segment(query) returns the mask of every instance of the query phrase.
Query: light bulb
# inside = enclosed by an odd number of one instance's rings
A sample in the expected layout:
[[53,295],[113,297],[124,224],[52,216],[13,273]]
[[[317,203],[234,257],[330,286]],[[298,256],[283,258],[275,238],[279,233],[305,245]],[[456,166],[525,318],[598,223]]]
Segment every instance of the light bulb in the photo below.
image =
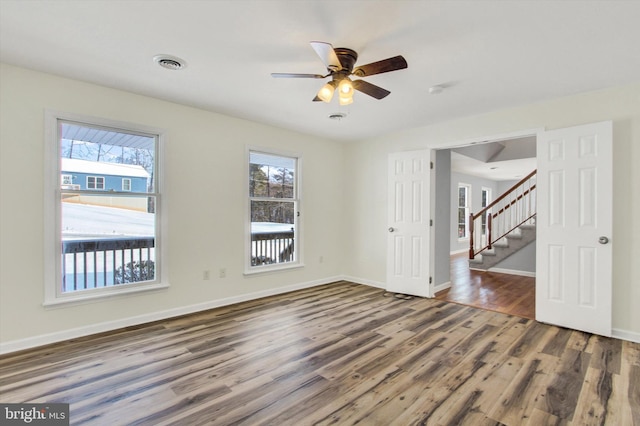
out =
[[349,78],[343,78],[339,83],[339,91],[341,96],[352,96],[353,92],[353,87],[351,82]]
[[321,88],[317,94],[317,97],[323,101],[324,102],[328,103],[331,101],[334,94],[334,87],[333,82],[331,82],[326,84]]
[[340,105],[350,105],[353,101],[353,94],[354,92],[352,84],[349,78],[345,78],[340,81],[338,85],[339,97],[339,101]]

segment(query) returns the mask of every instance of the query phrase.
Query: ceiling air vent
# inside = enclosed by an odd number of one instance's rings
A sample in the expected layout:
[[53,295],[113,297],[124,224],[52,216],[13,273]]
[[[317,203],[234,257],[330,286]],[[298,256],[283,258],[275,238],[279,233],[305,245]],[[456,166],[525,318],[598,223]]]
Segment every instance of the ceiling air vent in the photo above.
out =
[[173,56],[167,55],[157,55],[152,59],[159,65],[164,68],[171,70],[179,70],[186,67],[185,61],[179,58]]
[[346,118],[347,114],[342,112],[336,112],[338,113],[333,113],[328,116],[330,119],[339,121],[345,118]]

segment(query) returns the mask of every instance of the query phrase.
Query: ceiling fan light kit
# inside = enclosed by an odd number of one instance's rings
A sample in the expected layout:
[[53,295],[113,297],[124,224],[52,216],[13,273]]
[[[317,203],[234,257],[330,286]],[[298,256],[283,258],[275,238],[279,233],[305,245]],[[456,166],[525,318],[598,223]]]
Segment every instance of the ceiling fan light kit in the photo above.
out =
[[328,103],[332,100],[334,93],[336,84],[334,80],[330,82],[326,83],[320,90],[317,95],[318,98],[324,102]]
[[325,84],[317,93],[313,101],[331,102],[337,87],[340,106],[352,104],[354,89],[379,100],[390,94],[387,90],[363,80],[351,80],[349,76],[364,77],[407,68],[407,62],[401,55],[361,66],[353,69],[358,56],[354,50],[346,48],[334,48],[330,43],[314,41],[310,44],[326,66],[328,74],[324,75],[316,74],[272,73],[273,78],[312,78],[317,79],[331,77],[332,81]]
[[354,91],[353,86],[350,79],[347,77],[340,80],[338,85],[339,93],[339,101],[340,105],[350,105],[353,101],[353,95]]

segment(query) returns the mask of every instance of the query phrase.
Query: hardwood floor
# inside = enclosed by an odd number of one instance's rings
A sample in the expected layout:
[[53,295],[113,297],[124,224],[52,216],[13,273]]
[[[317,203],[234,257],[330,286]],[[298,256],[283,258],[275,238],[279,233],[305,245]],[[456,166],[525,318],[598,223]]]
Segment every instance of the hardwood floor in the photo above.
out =
[[535,319],[535,278],[474,270],[470,270],[468,266],[468,256],[464,253],[451,255],[451,287],[436,294],[436,299],[448,301],[518,316],[530,319]]
[[336,283],[25,351],[0,357],[0,402],[70,402],[72,425],[310,425],[314,424],[413,425],[640,425],[640,344],[554,327],[523,318],[432,299],[385,297],[383,290],[346,282]]

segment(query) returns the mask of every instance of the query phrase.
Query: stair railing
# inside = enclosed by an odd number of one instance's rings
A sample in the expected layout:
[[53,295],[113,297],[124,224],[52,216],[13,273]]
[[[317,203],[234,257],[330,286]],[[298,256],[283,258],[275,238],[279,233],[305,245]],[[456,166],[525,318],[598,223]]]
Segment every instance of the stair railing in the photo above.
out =
[[536,169],[479,212],[475,214],[471,213],[469,217],[470,246],[469,253],[469,259],[474,259],[476,255],[486,250],[490,250],[493,244],[523,224],[533,224],[536,213]]

